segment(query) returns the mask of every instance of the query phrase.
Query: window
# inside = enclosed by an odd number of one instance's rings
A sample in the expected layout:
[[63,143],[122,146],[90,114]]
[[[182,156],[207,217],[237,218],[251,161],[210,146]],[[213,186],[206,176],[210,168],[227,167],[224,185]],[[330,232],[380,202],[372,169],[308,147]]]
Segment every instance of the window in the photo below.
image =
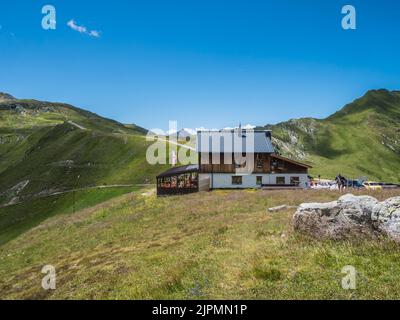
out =
[[271,163],[271,171],[274,172],[281,172],[285,171],[285,162],[281,160],[274,159]]
[[242,185],[242,176],[232,176],[232,185]]
[[262,185],[262,176],[257,176],[256,179],[256,184],[258,185]]
[[263,161],[262,157],[259,156],[261,155],[257,155],[256,161],[257,169],[263,169]]
[[276,184],[280,185],[284,185],[285,183],[285,177],[276,177]]
[[291,177],[290,180],[290,184],[292,185],[299,186],[300,182],[300,178],[298,177]]

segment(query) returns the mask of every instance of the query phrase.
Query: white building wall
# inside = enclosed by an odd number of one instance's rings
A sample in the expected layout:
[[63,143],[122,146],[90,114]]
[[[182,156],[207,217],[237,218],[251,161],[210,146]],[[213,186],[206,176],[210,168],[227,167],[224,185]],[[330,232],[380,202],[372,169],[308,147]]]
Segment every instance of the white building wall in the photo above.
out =
[[[257,177],[260,176],[262,177],[262,184],[267,185],[265,184],[276,185],[276,177],[281,177],[285,178],[285,184],[290,184],[291,177],[299,177],[300,181],[300,187],[307,187],[308,181],[308,174],[252,174],[248,175],[242,174],[221,174],[200,174],[199,177],[200,180],[206,179],[210,179],[210,188],[219,189],[245,189],[260,188],[261,186],[257,185]],[[232,185],[232,176],[242,176],[242,185]]]

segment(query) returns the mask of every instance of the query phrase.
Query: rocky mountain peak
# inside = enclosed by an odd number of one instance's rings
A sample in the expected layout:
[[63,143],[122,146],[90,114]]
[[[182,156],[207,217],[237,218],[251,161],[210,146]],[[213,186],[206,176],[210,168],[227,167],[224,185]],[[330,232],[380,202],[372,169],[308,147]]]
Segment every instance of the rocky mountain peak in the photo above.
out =
[[0,92],[0,103],[3,102],[12,100],[16,100],[13,96],[7,93]]

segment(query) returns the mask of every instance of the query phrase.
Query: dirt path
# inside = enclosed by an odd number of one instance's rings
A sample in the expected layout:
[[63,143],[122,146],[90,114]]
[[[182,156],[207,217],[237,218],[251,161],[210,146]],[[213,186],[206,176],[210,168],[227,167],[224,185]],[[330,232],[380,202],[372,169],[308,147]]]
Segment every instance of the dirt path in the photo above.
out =
[[[178,146],[183,148],[186,149],[193,151],[196,151],[196,149],[187,145],[179,143],[179,142],[172,141],[165,139],[157,137],[158,138],[154,138],[154,140],[156,140],[164,142]],[[147,139],[147,136],[144,136],[145,139]]]
[[87,130],[86,128],[72,121],[68,121],[68,123],[76,127],[81,130]]
[[45,196],[52,196],[70,193],[80,191],[90,190],[99,189],[119,188],[124,187],[130,187],[137,186],[134,184],[118,184],[114,185],[104,185],[98,186],[86,187],[74,189],[63,191],[52,193]]
[[[154,184],[116,184],[114,185],[109,185],[95,186],[79,188],[68,190],[56,192],[51,193],[43,195],[37,195],[32,197],[27,200],[29,201],[34,199],[45,198],[60,195],[67,194],[80,191],[92,190],[101,189],[122,188],[125,187],[132,187],[136,186],[141,187],[147,187],[154,186]],[[0,206],[0,208],[2,208],[23,203],[24,201],[25,200],[10,204],[8,204]]]

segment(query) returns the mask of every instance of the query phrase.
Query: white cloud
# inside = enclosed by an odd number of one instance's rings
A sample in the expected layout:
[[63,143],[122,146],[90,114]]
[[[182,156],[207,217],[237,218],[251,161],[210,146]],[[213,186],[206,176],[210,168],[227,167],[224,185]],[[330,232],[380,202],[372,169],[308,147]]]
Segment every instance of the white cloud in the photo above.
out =
[[203,127],[196,128],[196,131],[218,131],[221,129],[215,129],[217,128],[212,129],[208,128],[201,126]]
[[100,36],[100,32],[96,30],[91,30],[93,31],[90,31],[89,35],[93,37],[99,38]]
[[179,131],[172,129],[171,130],[167,130],[166,133],[168,135],[178,134],[176,133]]
[[100,36],[100,32],[96,30],[88,30],[85,26],[79,25],[73,19],[69,21],[68,21],[67,25],[73,30],[83,34],[90,35],[88,36],[99,38]]
[[256,126],[249,124],[246,125],[241,128],[247,130],[252,130],[256,128]]
[[[256,128],[256,126],[249,124],[245,125],[240,127],[244,130],[252,130]],[[240,128],[237,126],[233,127],[226,127],[222,129],[226,131],[238,129]]]
[[[195,135],[200,131],[204,132],[205,131],[213,131],[217,132],[222,130],[223,131],[230,131],[235,130],[239,128],[238,126],[234,127],[226,127],[221,129],[213,128],[207,128],[203,126],[202,126],[195,129],[189,128],[184,128],[179,130],[173,129],[165,131],[164,131],[160,129],[153,129],[149,131],[153,134],[160,135],[169,135],[178,134],[182,136],[191,135]],[[256,128],[256,126],[249,124],[246,125],[242,126],[243,131],[244,130],[252,130]]]
[[87,33],[87,31],[86,27],[77,25],[75,21],[73,20],[69,20],[67,24],[71,29],[76,31],[80,33]]
[[190,135],[196,135],[197,133],[197,131],[193,129],[189,128],[184,128],[183,131],[184,131]]

